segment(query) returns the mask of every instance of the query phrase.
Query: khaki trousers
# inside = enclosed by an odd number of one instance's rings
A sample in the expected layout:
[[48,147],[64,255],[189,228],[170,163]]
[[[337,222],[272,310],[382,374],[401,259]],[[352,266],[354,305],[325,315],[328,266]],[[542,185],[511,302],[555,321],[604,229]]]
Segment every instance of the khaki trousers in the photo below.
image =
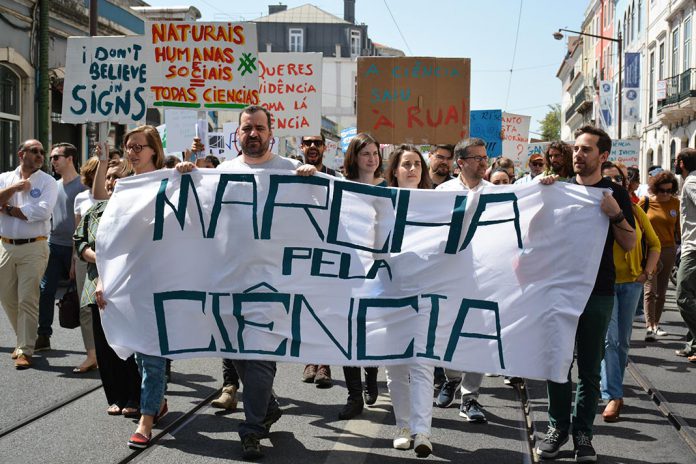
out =
[[32,355],[37,335],[38,321],[38,309],[40,292],[39,287],[41,279],[47,266],[49,255],[49,248],[46,239],[36,242],[19,245],[13,245],[0,241],[0,301],[15,332],[17,339],[16,347],[19,354]]

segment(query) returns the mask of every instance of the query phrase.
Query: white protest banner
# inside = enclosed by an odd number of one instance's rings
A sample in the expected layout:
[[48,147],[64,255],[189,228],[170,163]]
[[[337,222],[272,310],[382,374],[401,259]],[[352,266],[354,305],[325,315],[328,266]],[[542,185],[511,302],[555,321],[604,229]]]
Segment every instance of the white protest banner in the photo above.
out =
[[276,136],[301,135],[319,135],[321,130],[321,117],[322,97],[321,90],[322,68],[322,53],[259,53],[259,59],[260,69],[259,74],[260,104],[269,110],[273,117],[273,131]]
[[145,119],[146,111],[147,86],[146,81],[147,77],[143,36],[111,36],[107,37],[68,37],[65,71],[65,75],[61,121],[65,123],[78,123],[111,121],[126,124],[139,124]]
[[502,115],[502,131],[503,135],[502,146],[502,156],[512,159],[515,164],[516,170],[521,170],[527,165],[527,146],[529,139],[529,129],[531,120],[531,116],[526,116],[503,112]]
[[608,160],[617,163],[621,163],[628,167],[634,166],[638,168],[640,157],[640,139],[614,139],[612,142],[612,148]]
[[148,84],[150,91],[148,105],[158,107],[174,107],[194,109],[227,109],[240,108],[259,103],[258,82],[258,59],[256,27],[254,23],[157,21],[146,23],[145,36],[147,47]]
[[164,112],[164,118],[167,129],[167,142],[166,153],[182,152],[190,148],[193,140],[196,135],[197,113],[193,111],[174,109],[167,108]]
[[174,171],[161,171],[120,180],[100,222],[98,267],[108,305],[101,319],[110,344],[121,358],[135,351],[174,358],[212,356],[337,365],[385,365],[414,361],[466,370],[565,381],[572,358],[576,325],[594,285],[609,222],[599,206],[603,190],[561,183],[487,188],[474,193],[381,188],[319,175],[303,177],[288,171],[252,170],[223,172],[198,170],[183,176]]

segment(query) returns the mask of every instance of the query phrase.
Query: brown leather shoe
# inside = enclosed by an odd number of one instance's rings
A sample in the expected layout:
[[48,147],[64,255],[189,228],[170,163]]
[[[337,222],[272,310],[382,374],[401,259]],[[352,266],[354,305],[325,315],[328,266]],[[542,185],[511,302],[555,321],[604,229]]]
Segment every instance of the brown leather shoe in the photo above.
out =
[[23,354],[19,354],[16,359],[15,362],[15,368],[18,370],[22,370],[27,369],[31,367],[31,356],[30,356]]
[[11,359],[16,360],[18,356],[18,350],[19,349],[15,348],[11,355]]
[[623,399],[611,399],[607,404],[602,414],[603,420],[610,423],[613,422],[617,422],[619,419],[621,409],[623,405]]

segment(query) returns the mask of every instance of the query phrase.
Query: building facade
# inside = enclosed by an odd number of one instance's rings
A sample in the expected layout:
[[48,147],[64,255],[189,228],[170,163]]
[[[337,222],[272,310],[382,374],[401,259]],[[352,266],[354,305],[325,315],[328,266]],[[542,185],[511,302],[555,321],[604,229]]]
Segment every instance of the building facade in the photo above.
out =
[[[39,29],[44,25],[48,28],[48,49],[50,93],[48,100],[50,119],[48,126],[48,143],[69,142],[74,144],[85,153],[86,138],[85,125],[61,124],[60,119],[65,59],[68,36],[89,36],[89,0],[53,0],[45,2],[49,7],[49,21],[47,25],[41,24],[38,8],[41,2],[25,0],[0,0],[0,22],[3,32],[0,36],[0,172],[14,168],[17,164],[16,151],[19,143],[25,139],[37,137],[39,96],[37,90],[39,75]],[[142,34],[144,29],[143,19],[129,7],[146,5],[142,0],[98,0],[98,35],[117,35]]]

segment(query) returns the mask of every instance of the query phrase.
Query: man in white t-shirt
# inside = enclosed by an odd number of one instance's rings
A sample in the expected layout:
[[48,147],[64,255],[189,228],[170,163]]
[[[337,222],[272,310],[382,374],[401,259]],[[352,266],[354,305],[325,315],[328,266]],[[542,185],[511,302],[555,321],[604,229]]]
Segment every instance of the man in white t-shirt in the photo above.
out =
[[47,240],[51,227],[51,215],[57,200],[57,185],[55,179],[41,170],[44,161],[45,151],[40,141],[31,139],[21,144],[18,150],[19,165],[15,170],[0,174],[0,265],[0,301],[16,334],[16,344],[12,355],[17,369],[26,369],[31,367],[31,360],[37,335],[39,296],[39,285],[48,261],[49,251]]
[[[239,425],[239,433],[242,443],[242,457],[246,460],[259,459],[262,455],[260,440],[268,435],[271,425],[282,417],[282,412],[272,391],[276,368],[276,363],[272,361],[248,360],[233,360],[223,359],[223,370],[230,372],[231,363],[244,384],[244,403],[245,421]],[[316,168],[311,165],[303,164],[296,160],[273,154],[270,148],[270,143],[273,138],[270,112],[261,106],[248,106],[240,115],[237,136],[241,149],[239,156],[219,164],[218,169],[252,170],[257,168],[294,170],[298,175],[309,176],[316,173]],[[183,173],[188,172],[195,166],[190,163],[180,163],[176,169]],[[191,149],[196,152],[202,149],[200,142],[194,141]]]

